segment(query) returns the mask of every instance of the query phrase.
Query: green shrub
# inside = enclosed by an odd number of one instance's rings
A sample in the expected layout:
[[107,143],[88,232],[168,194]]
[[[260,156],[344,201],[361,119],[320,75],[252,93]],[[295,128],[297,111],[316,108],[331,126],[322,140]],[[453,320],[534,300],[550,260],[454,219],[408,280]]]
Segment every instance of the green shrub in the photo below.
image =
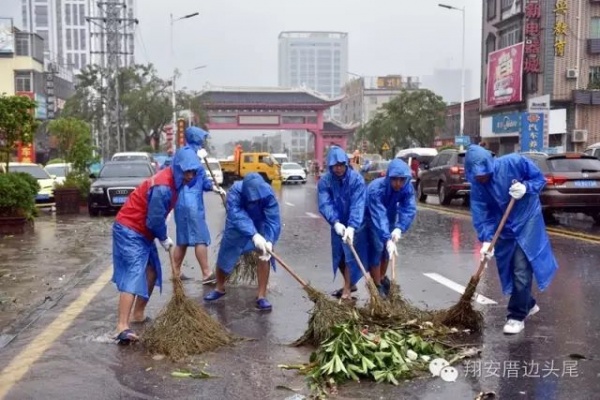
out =
[[13,174],[18,176],[25,181],[28,186],[33,197],[35,198],[40,190],[41,189],[38,180],[31,175],[27,173],[23,172],[14,172],[10,174]]
[[3,193],[0,197],[0,216],[18,216],[32,218],[38,213],[35,205],[35,197],[39,189],[38,181],[34,179],[36,187],[35,191],[31,179],[33,179],[30,175],[23,173],[9,173],[7,174],[0,174],[0,193]]
[[56,185],[56,188],[77,188],[80,192],[80,197],[86,200],[89,193],[91,182],[88,176],[84,174],[80,174],[75,172],[70,172],[66,177],[64,183]]
[[55,158],[48,161],[47,165],[56,164],[60,164],[65,163],[64,159],[62,158]]

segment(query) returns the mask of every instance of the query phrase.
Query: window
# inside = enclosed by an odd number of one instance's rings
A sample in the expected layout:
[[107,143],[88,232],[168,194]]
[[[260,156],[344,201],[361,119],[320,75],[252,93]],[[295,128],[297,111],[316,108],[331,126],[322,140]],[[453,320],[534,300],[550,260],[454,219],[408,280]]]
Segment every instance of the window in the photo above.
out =
[[86,54],[81,54],[80,57],[81,57],[80,68],[85,68],[85,67],[87,64],[87,59]]
[[436,165],[437,166],[443,166],[448,165],[452,155],[451,153],[442,153],[444,154],[440,154],[438,161]]
[[79,31],[80,39],[80,47],[78,47],[82,50],[86,50],[86,33],[84,29],[80,29]]
[[490,20],[495,18],[496,16],[496,9],[497,7],[496,0],[487,0],[486,4],[487,12],[487,19]]
[[66,25],[70,25],[72,24],[71,17],[71,4],[66,4],[65,7],[65,19]]
[[84,4],[79,4],[79,25],[82,26],[84,25],[86,21],[85,18],[85,8]]
[[592,39],[600,39],[600,17],[592,17],[590,21],[590,27],[589,38]]
[[511,8],[514,4],[515,6],[521,1],[517,0],[501,0],[501,10],[504,11]]
[[502,49],[509,46],[519,43],[523,41],[522,28],[521,24],[516,24],[508,27],[500,32],[499,37],[499,44],[498,49]]
[[70,67],[74,66],[73,65],[73,61],[72,54],[70,53],[68,54],[67,55],[67,65]]
[[66,42],[67,50],[71,50],[73,49],[72,38],[72,29],[66,29]]
[[494,34],[490,33],[487,38],[486,41],[485,47],[486,55],[486,63],[487,61],[487,56],[496,49],[496,38]]
[[24,72],[16,72],[15,75],[15,91],[18,92],[31,92],[32,90],[31,74],[27,72],[23,73]]
[[252,160],[253,156],[251,155],[244,155],[244,163],[250,163],[254,160]]
[[600,88],[600,66],[590,66],[589,71],[588,84],[590,89],[592,88],[596,88],[596,87]]
[[23,34],[17,33],[16,36],[15,40],[16,44],[16,55],[19,56],[29,56],[30,54],[29,49],[29,45],[30,35],[28,34]]
[[47,27],[48,25],[48,6],[44,5],[37,5],[36,4],[34,13],[35,15],[35,25],[38,27]]

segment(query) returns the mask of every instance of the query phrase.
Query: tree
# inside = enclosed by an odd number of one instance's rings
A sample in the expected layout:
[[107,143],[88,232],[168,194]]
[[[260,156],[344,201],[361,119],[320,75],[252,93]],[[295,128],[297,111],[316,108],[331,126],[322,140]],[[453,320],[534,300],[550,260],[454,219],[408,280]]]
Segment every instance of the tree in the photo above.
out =
[[65,118],[61,118],[51,121],[48,126],[48,131],[57,138],[59,154],[64,159],[66,163],[71,163],[75,171],[82,173],[85,171],[88,165],[93,159],[93,151],[91,131],[89,125],[81,120],[70,117]]
[[446,106],[442,98],[429,90],[410,91],[404,90],[388,103],[384,104],[379,113],[356,133],[359,140],[366,139],[379,151],[385,142],[391,149],[415,146],[430,146],[434,139],[436,130],[444,125],[444,114]]
[[36,102],[25,96],[8,96],[4,94],[0,96],[0,152],[6,156],[6,171],[8,172],[11,155],[19,143],[24,144],[29,144],[32,142],[38,123],[34,117],[33,112],[37,106]]

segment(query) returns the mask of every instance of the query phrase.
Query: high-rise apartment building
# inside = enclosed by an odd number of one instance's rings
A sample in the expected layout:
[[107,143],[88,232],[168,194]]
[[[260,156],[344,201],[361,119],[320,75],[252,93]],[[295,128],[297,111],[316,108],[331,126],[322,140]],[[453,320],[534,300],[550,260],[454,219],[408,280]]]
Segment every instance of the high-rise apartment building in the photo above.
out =
[[[44,38],[46,58],[59,64],[71,66],[74,70],[79,71],[89,64],[96,64],[101,65],[102,56],[99,52],[105,47],[106,32],[104,23],[93,19],[104,17],[107,3],[119,3],[118,14],[124,18],[133,18],[135,11],[135,0],[106,0],[102,2],[94,0],[22,0],[22,21],[24,30],[33,32]],[[122,66],[133,64],[134,37],[132,28],[120,24],[120,41],[121,53],[127,53],[120,56]]]

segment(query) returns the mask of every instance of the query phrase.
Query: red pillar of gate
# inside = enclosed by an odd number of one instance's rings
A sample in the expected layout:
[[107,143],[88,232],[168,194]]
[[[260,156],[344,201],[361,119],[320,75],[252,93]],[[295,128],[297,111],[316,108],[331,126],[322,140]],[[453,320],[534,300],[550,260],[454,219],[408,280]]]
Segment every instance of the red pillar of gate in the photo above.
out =
[[318,128],[312,132],[315,134],[315,159],[321,169],[324,165],[324,148],[323,135],[321,131],[323,128],[323,111],[318,111],[317,116],[317,124]]

